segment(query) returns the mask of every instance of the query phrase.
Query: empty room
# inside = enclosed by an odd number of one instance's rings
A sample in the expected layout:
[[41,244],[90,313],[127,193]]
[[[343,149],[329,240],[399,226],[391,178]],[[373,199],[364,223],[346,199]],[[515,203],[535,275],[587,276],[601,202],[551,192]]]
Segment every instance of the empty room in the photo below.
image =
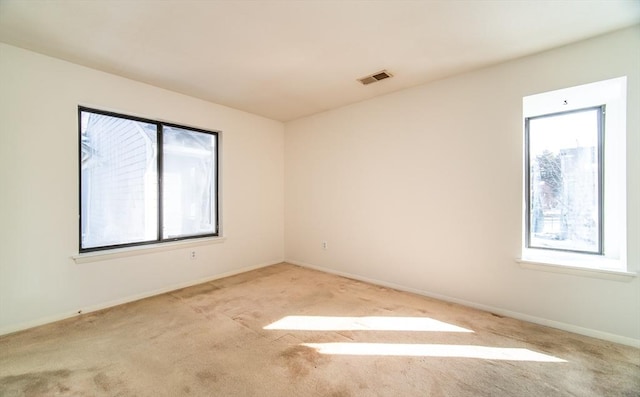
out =
[[640,396],[640,1],[366,0],[160,1],[0,0],[0,396]]

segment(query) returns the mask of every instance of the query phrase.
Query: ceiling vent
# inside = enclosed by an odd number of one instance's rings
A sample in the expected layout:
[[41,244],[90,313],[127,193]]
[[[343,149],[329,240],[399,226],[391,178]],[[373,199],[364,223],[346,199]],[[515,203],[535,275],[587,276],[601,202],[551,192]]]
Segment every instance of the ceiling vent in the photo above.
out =
[[370,84],[381,80],[389,78],[393,76],[392,74],[385,70],[376,73],[362,78],[359,78],[358,81],[359,81],[364,85]]

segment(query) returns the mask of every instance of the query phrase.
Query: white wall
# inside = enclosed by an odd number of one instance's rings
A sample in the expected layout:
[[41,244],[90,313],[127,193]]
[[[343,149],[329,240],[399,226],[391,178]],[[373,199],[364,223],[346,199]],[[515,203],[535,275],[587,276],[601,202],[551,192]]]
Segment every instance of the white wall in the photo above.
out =
[[[640,111],[640,26],[616,33],[352,105],[285,124],[285,258],[290,261],[474,305],[571,330],[632,344],[640,344],[640,280],[618,281],[525,269],[516,264],[521,249],[522,143],[522,96],[627,75],[628,79],[628,254],[630,270],[637,271],[640,263]],[[328,241],[328,250],[321,250],[321,241]]]
[[[274,121],[9,46],[0,43],[0,330],[0,334],[68,316],[80,310],[91,309],[256,266],[280,262],[283,258],[283,123]],[[222,131],[221,161],[222,229],[227,238],[225,242],[78,265],[71,258],[78,246],[78,145],[77,108],[78,104],[208,129]],[[189,260],[189,251],[197,250],[197,259]]]

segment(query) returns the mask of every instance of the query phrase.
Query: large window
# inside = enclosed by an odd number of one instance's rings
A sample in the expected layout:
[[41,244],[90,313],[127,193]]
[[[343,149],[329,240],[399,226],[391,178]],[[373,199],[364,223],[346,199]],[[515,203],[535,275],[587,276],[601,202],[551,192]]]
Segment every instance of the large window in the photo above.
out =
[[79,106],[80,198],[80,252],[84,252],[190,238],[219,235],[218,216],[217,184],[218,133],[87,108]]

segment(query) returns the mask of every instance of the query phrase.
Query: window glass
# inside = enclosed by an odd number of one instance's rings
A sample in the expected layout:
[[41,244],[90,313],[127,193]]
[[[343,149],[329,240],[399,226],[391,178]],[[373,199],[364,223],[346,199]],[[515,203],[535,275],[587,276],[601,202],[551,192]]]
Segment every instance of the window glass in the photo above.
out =
[[215,136],[175,127],[163,127],[163,239],[213,233],[215,229],[214,195],[215,179]]
[[88,248],[100,246],[126,244],[157,239],[157,207],[158,203],[156,155],[157,148],[156,126],[148,123],[85,112],[82,116],[81,129],[81,169],[82,235],[81,247]]
[[529,173],[528,197],[529,205],[529,247],[596,253],[601,253],[602,249],[601,239],[602,231],[601,180],[602,170],[600,145],[602,134],[601,128],[602,107],[543,116],[527,119],[527,126]]

